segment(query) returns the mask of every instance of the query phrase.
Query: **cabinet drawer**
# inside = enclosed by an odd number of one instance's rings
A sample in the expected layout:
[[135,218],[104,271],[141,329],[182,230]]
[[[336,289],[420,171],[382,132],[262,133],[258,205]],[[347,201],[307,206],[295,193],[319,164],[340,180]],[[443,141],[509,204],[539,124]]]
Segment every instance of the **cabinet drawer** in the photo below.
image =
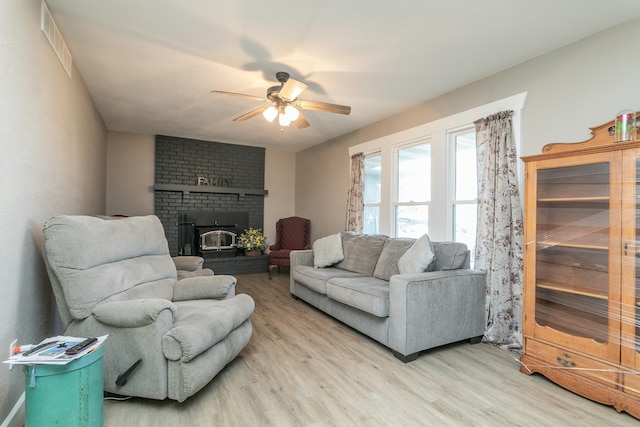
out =
[[624,373],[623,378],[624,392],[628,393],[637,397],[640,397],[640,371],[635,373]]
[[526,354],[548,363],[549,368],[565,369],[569,371],[574,375],[586,377],[604,384],[615,389],[619,383],[618,378],[619,368],[614,365],[610,365],[554,346],[538,342],[529,338],[526,342]]

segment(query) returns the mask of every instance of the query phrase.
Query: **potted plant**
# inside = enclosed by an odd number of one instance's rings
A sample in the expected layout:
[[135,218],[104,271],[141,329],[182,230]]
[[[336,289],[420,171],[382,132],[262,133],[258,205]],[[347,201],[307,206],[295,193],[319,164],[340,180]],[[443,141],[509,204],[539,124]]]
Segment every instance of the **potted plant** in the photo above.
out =
[[239,237],[238,242],[238,246],[244,249],[245,255],[250,256],[259,256],[267,248],[266,241],[261,229],[249,228],[250,229],[245,229],[244,233]]

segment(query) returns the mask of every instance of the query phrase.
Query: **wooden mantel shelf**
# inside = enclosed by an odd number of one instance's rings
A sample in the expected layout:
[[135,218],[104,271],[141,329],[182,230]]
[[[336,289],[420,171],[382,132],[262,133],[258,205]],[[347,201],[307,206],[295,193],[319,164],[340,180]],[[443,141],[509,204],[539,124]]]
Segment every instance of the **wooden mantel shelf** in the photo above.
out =
[[237,194],[241,196],[250,195],[266,196],[268,194],[268,190],[254,189],[231,187],[212,186],[206,185],[191,185],[169,184],[154,184],[154,191],[159,191],[182,192],[183,196],[193,192],[194,193],[212,193],[233,194]]

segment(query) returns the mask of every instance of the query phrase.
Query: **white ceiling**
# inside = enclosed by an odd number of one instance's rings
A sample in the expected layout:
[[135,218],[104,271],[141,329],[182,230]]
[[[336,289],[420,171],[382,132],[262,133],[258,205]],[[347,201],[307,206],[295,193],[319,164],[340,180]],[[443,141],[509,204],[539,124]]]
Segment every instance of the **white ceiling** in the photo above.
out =
[[[50,9],[108,130],[148,134],[159,134],[272,148],[296,152],[362,127],[487,76],[640,16],[640,0],[324,0],[320,1],[300,0],[47,0]],[[213,89],[264,97],[267,87],[276,85],[275,72],[284,70],[310,86],[299,98],[352,106],[350,116],[312,111],[303,112],[312,126],[302,129],[281,127],[258,116],[240,123],[231,119],[261,106],[260,101],[210,94]]]

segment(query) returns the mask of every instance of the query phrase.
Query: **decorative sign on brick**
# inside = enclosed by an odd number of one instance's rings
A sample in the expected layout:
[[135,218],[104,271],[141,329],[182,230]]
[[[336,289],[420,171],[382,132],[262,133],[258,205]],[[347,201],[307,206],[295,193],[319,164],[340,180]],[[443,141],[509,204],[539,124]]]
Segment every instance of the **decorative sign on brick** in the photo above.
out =
[[231,179],[220,177],[210,176],[212,177],[202,176],[198,176],[196,181],[198,186],[212,186],[229,187],[233,187]]

